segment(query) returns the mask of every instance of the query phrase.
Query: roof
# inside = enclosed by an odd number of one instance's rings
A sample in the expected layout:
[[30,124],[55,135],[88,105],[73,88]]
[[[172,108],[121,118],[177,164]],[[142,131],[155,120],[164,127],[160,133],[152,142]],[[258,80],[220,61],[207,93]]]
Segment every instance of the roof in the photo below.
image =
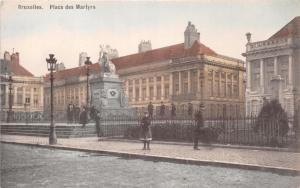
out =
[[[85,66],[80,66],[82,67],[78,67],[67,69],[62,70],[54,72],[54,75],[55,79],[59,80],[67,78],[74,77],[82,76],[86,75],[86,70]],[[99,63],[95,63],[91,65],[90,66],[90,74],[97,73],[95,72],[100,72],[100,67]],[[49,78],[49,74],[47,74],[45,78],[45,79],[47,82]]]
[[300,16],[297,16],[277,32],[269,38],[269,40],[272,39],[283,38],[296,36],[300,37]]
[[115,65],[117,70],[145,64],[152,63],[160,62],[166,60],[175,58],[179,58],[189,56],[194,56],[202,54],[214,56],[218,54],[212,50],[208,47],[201,43],[196,41],[191,48],[187,49],[184,48],[184,43],[182,43],[174,45],[156,49],[140,53],[133,54],[125,56],[118,58],[112,59],[112,61]]
[[9,69],[12,74],[13,72],[13,75],[20,76],[24,76],[33,77],[34,75],[18,63],[16,62],[12,62],[12,61],[8,63]]
[[[191,48],[187,49],[184,48],[184,44],[182,43],[165,47],[152,50],[140,53],[133,54],[117,58],[111,60],[115,65],[117,70],[122,69],[128,68],[141,65],[160,62],[166,60],[174,58],[178,58],[190,56],[194,56],[202,54],[206,55],[217,56],[218,54],[203,44],[199,42],[195,42]],[[69,77],[82,76],[86,75],[86,69],[83,65],[83,67],[77,67],[69,69],[61,70],[54,73],[55,79],[59,80],[64,79]],[[100,72],[100,67],[99,63],[93,63],[90,68],[90,72],[91,74],[95,73]],[[49,74],[47,74],[45,80],[49,80]]]

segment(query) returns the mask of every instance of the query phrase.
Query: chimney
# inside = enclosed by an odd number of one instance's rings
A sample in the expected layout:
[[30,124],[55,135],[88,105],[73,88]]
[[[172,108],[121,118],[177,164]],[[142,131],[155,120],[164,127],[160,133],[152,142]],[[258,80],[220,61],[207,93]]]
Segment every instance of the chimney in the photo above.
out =
[[195,42],[196,41],[200,42],[200,34],[192,23],[189,21],[185,31],[184,34],[184,48],[187,49],[192,47],[192,46]]
[[13,53],[11,56],[11,62],[14,63],[19,64],[19,52],[15,52],[17,53]]
[[150,42],[150,40],[146,41],[142,40],[138,46],[138,51],[139,53],[148,51],[152,50],[151,40]]
[[86,65],[84,64],[86,60],[86,57],[89,55],[85,52],[81,52],[79,55],[79,62],[78,66],[80,67]]
[[8,51],[5,51],[4,54],[4,60],[7,61],[11,61],[11,57]]

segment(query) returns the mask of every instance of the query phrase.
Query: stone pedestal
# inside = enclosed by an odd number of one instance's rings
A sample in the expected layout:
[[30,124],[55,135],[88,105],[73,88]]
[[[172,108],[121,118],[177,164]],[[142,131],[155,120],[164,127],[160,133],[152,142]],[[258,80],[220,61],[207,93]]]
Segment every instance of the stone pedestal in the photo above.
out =
[[283,80],[280,75],[276,75],[272,77],[271,82],[271,96],[272,94],[271,99],[275,100],[273,99],[278,100],[282,105],[281,101],[282,103],[282,95],[281,97],[282,93],[282,84]]
[[133,111],[128,105],[128,101],[123,90],[122,85],[122,81],[119,79],[118,75],[109,73],[103,73],[98,77],[94,78],[90,81],[91,91],[91,106],[93,106],[102,113],[100,114],[104,116],[113,115],[132,115]]

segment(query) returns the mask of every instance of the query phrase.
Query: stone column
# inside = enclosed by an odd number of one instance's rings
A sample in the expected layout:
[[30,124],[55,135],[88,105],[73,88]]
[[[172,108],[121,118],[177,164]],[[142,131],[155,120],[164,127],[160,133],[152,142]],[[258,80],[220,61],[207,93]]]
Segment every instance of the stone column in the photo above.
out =
[[129,82],[127,79],[125,82],[125,93],[128,98],[129,95]]
[[135,102],[136,100],[136,95],[135,88],[136,90],[135,85],[135,79],[133,79],[133,86],[132,84],[133,88],[133,97],[132,102]]
[[173,94],[173,74],[171,71],[169,78],[169,98],[170,100]]
[[264,93],[264,66],[263,59],[260,59],[260,82],[261,92]]
[[200,79],[201,81],[200,74],[200,69],[198,69],[197,72],[197,92],[199,92],[201,88],[201,86],[200,83],[201,85]]
[[22,104],[24,107],[26,96],[26,87],[24,85],[23,90],[23,97]]
[[14,101],[14,105],[17,104],[17,87],[14,87],[14,91],[12,91],[13,96],[14,95],[13,99]]
[[179,80],[178,78],[179,82],[179,95],[182,94],[182,84],[181,71],[177,72],[179,73]]
[[[249,61],[246,62],[247,67],[246,71],[247,77],[247,89],[251,90],[251,62]],[[226,78],[227,80],[227,77]]]
[[221,97],[222,90],[221,92],[222,89],[221,86],[222,81],[221,80],[221,76],[222,72],[220,70],[219,74],[219,78],[218,89],[218,96]]
[[153,100],[155,101],[157,97],[157,80],[155,75],[154,77],[154,81],[153,79],[154,83],[153,89],[154,91]]
[[161,100],[164,100],[165,89],[164,86],[164,75],[162,75],[161,78]]
[[224,90],[225,93],[224,94],[226,99],[228,97],[227,86],[227,80],[228,82],[227,77],[227,72],[225,72],[225,92]]
[[[42,85],[40,88],[40,95],[39,99],[40,97],[39,103],[40,103],[39,107],[45,106],[44,105],[44,88]],[[65,97],[62,99],[65,100]],[[65,101],[62,103],[65,104]]]
[[5,103],[4,105],[7,109],[9,106],[9,84],[5,84]]
[[274,75],[278,75],[278,57],[276,57],[278,56],[274,57]]
[[33,88],[31,88],[31,92],[30,101],[30,107],[33,108],[34,108],[34,92]]
[[215,83],[215,71],[212,70],[212,85],[211,90],[212,88],[212,93],[213,95],[211,96],[215,96],[214,85],[215,85],[214,81]]
[[142,101],[142,80],[140,77],[139,82],[139,101]]
[[188,93],[191,93],[191,70],[186,71],[188,72]]
[[149,89],[149,78],[146,78],[146,101],[148,101],[150,96]]
[[288,83],[291,87],[293,84],[293,59],[292,55],[289,55],[288,62]]

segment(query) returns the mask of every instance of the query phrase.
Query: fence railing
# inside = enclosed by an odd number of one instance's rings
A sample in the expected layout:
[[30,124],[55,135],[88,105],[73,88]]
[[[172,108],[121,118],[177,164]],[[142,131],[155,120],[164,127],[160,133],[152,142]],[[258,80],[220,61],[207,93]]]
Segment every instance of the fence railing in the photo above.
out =
[[[285,124],[275,119],[269,120],[260,120],[256,117],[252,116],[250,117],[222,117],[205,120],[203,128],[201,129],[200,138],[201,142],[210,143],[230,144],[245,145],[270,146],[286,147],[295,144],[297,140],[296,127],[291,120]],[[191,117],[163,118],[156,117],[151,119],[151,126],[152,136],[154,140],[181,141],[192,142],[195,128],[195,120]],[[141,117],[128,117],[116,116],[114,117],[106,117],[101,119],[101,126],[105,136],[117,136],[132,139],[139,139]]]
[[[285,147],[290,146],[296,143],[299,133],[299,128],[296,124],[297,121],[290,119],[285,122],[275,119],[260,119],[255,116],[246,117],[242,117],[223,117],[205,118],[204,125],[200,134],[200,141],[208,143],[233,144],[244,145],[273,146],[278,146]],[[174,117],[166,116],[153,116],[151,120],[151,125],[152,135],[154,140],[179,141],[192,142],[195,128],[195,121],[193,116],[178,116]],[[139,139],[141,116],[136,115],[134,116],[117,116],[109,115],[101,118],[100,125],[103,136],[116,136],[131,139]],[[14,113],[12,118],[13,122],[49,122],[49,117],[42,113]],[[67,122],[67,120],[56,120],[56,122]],[[2,121],[6,119],[1,116]]]

